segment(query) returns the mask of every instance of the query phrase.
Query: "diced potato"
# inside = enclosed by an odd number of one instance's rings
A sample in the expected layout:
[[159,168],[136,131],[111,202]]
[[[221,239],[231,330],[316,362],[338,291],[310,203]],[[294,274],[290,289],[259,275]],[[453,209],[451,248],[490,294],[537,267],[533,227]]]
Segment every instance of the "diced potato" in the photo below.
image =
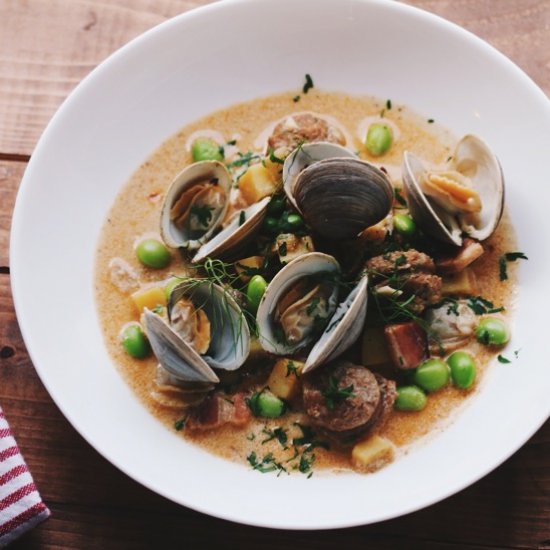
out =
[[158,306],[166,306],[167,304],[166,293],[164,287],[153,286],[151,287],[143,288],[133,293],[131,297],[139,313],[140,313],[146,308],[152,310]]
[[443,295],[477,295],[479,292],[476,276],[472,269],[467,268],[460,272],[452,275],[445,276],[443,279],[442,290]]
[[383,327],[366,327],[363,333],[362,342],[362,364],[368,367],[386,364],[391,362]]
[[300,383],[299,376],[305,364],[299,361],[283,358],[276,361],[274,366],[268,379],[267,384],[273,394],[282,399],[289,400],[293,398],[298,394],[300,387]]
[[[283,164],[276,162],[272,161],[269,157],[265,157],[264,164],[267,169],[278,186],[282,184],[282,178]],[[283,155],[275,151],[274,155],[279,159],[283,160]]]
[[243,283],[247,283],[250,279],[252,275],[247,275],[247,268],[255,269],[259,269],[263,266],[264,258],[261,256],[253,256],[244,258],[235,262],[235,268],[240,278]]
[[394,459],[395,453],[394,445],[387,439],[377,435],[373,435],[366,439],[357,443],[352,450],[351,459],[354,469],[365,472],[372,472],[377,470]]
[[280,262],[284,264],[289,262],[298,257],[304,254],[315,251],[312,239],[308,236],[299,237],[290,233],[285,234],[281,234],[277,236],[275,244],[275,251],[278,253]]
[[242,195],[248,204],[252,204],[265,197],[272,195],[277,190],[277,183],[270,172],[262,163],[251,165],[244,174],[240,178],[238,184],[239,189]]

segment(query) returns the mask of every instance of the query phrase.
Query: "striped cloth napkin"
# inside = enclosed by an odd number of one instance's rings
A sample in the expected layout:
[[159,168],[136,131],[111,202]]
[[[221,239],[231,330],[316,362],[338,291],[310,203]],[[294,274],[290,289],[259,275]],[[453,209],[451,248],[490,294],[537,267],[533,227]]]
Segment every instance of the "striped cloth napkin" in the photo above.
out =
[[15,441],[3,412],[0,407],[0,548],[4,547],[16,538],[49,517],[50,511],[42,501],[36,487]]

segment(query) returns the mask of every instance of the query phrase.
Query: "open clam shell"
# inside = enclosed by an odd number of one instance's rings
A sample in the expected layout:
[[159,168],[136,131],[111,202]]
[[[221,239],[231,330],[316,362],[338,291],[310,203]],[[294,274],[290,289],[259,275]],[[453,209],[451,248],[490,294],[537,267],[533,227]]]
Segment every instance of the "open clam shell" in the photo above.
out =
[[[168,307],[168,322],[152,312],[145,310],[145,325],[151,346],[161,366],[171,375],[183,382],[207,384],[220,382],[213,369],[236,370],[245,362],[250,350],[250,333],[242,311],[229,293],[218,285],[205,281],[190,280],[182,282],[171,291]],[[173,307],[183,297],[189,298],[196,309],[204,311],[212,326],[210,345],[204,355],[197,353],[170,325],[170,318]]]
[[221,163],[216,161],[204,161],[191,164],[183,170],[174,178],[167,191],[161,212],[160,228],[162,237],[167,246],[174,248],[198,249],[202,244],[206,242],[221,224],[223,220],[229,204],[229,196],[232,180],[227,168]]
[[320,235],[333,240],[341,240],[355,237],[368,227],[374,225],[387,216],[391,209],[393,201],[393,188],[386,174],[371,163],[358,159],[352,152],[345,148],[331,143],[318,142],[302,146],[293,151],[285,161],[283,168],[283,179],[286,193],[290,201],[302,214],[307,224]]
[[[403,163],[403,182],[411,214],[424,231],[440,241],[459,246],[463,243],[462,234],[464,233],[478,240],[483,240],[489,237],[497,227],[503,212],[505,187],[503,173],[497,158],[484,141],[473,135],[466,135],[457,144],[450,169],[454,173],[470,182],[471,189],[477,193],[481,202],[481,211],[474,215],[462,212],[453,212],[451,208],[445,208],[439,203],[428,196],[422,186],[423,179],[427,174],[436,172],[429,170],[420,159],[410,152],[405,152]],[[441,171],[443,175],[449,171]]]
[[192,260],[195,263],[199,263],[209,257],[231,259],[237,256],[242,248],[247,245],[260,228],[266,213],[270,197],[265,198],[243,210],[241,220],[241,213],[236,214],[225,228],[202,246]]
[[[338,356],[351,346],[359,336],[362,330],[366,316],[367,300],[367,277],[363,277],[342,302],[338,304],[338,285],[336,281],[341,272],[338,262],[331,256],[316,252],[301,256],[288,264],[276,275],[267,288],[258,309],[257,318],[260,343],[265,350],[276,355],[292,354],[307,345],[314,344],[308,355],[304,372],[310,371]],[[326,272],[328,280],[334,280],[334,287],[329,300],[330,306],[326,328],[320,336],[315,333],[294,345],[278,340],[276,314],[278,303],[287,296],[289,291],[300,279],[313,276],[321,277]]]

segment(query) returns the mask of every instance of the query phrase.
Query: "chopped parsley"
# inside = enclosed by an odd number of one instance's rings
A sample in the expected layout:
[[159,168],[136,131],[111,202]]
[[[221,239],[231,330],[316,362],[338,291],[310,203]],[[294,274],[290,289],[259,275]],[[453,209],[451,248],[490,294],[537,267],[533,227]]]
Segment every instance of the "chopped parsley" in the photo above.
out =
[[177,431],[181,431],[185,426],[187,420],[187,416],[186,416],[177,420],[174,424],[174,429]]
[[297,95],[292,98],[295,103],[299,102],[301,98],[301,96],[299,95]]
[[402,196],[401,192],[401,188],[395,187],[394,190],[394,197],[397,203],[401,205],[406,207],[407,205],[405,198]]
[[311,450],[317,447],[322,447],[329,450],[329,445],[325,442],[316,439],[316,434],[314,430],[310,426],[295,422],[295,425],[300,428],[302,433],[301,437],[294,438],[292,442],[294,446],[304,446]]
[[198,219],[199,224],[207,228],[211,221],[214,208],[206,205],[199,206],[197,205],[193,205],[190,210],[190,214]]
[[242,226],[246,220],[246,214],[244,210],[241,210],[240,214],[239,215],[239,226]]
[[285,377],[289,377],[292,373],[293,374],[297,377],[299,376],[298,368],[292,360],[289,360],[286,365],[287,371]]
[[528,257],[524,253],[520,252],[508,252],[499,257],[499,273],[500,281],[508,280],[507,266],[507,262],[512,262],[516,261],[520,259],[528,260]]
[[487,300],[480,296],[475,297],[469,297],[467,300],[467,304],[470,308],[476,315],[480,315],[496,313],[504,311],[505,307],[495,307],[491,301]]
[[254,451],[247,456],[247,460],[254,470],[256,470],[262,473],[267,473],[275,471],[279,471],[277,475],[279,475],[283,472],[288,473],[285,467],[281,463],[276,461],[272,453],[266,454],[261,461],[258,461],[258,457]]
[[255,436],[256,437],[254,433],[251,433],[246,436],[246,439],[250,441],[251,441],[255,440]]
[[286,444],[288,440],[287,430],[281,427],[278,427],[272,430],[271,430],[266,427],[261,432],[267,436],[267,438],[261,441],[262,444],[264,444],[275,439],[280,443],[282,447],[286,449]]
[[269,160],[274,163],[280,164],[284,164],[284,159],[277,157],[273,148],[269,148]]
[[259,155],[249,150],[247,153],[238,152],[238,158],[234,160],[227,165],[230,168],[239,167],[243,166],[248,165],[255,160],[260,159]]
[[388,99],[386,102],[386,109],[391,110],[392,108],[392,104],[391,99]]
[[355,397],[355,394],[353,392],[354,388],[353,384],[345,388],[338,387],[338,382],[334,376],[330,376],[328,386],[322,393],[325,400],[326,405],[329,410],[333,410],[336,406],[338,404],[347,399],[351,397]]
[[238,140],[234,139],[229,141],[225,144],[227,145],[230,146],[235,146],[237,142],[237,141]]
[[426,121],[430,124],[431,124],[435,122],[433,118],[432,120],[431,118]]
[[298,470],[302,473],[307,473],[311,472],[311,470],[316,458],[314,453],[308,452],[304,452],[301,456],[298,466]]
[[499,354],[497,357],[498,361],[501,363],[506,364],[511,363],[511,360],[507,358],[502,355]]
[[307,94],[310,89],[314,87],[314,84],[312,78],[310,74],[305,74],[305,82],[303,86],[302,90],[304,94]]

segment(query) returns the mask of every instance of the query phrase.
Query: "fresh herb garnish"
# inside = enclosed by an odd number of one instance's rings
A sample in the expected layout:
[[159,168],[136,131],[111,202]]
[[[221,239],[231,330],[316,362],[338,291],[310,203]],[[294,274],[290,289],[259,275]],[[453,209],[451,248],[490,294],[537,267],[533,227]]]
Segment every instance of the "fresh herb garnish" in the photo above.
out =
[[476,315],[480,315],[496,313],[504,311],[505,307],[495,307],[492,302],[480,296],[475,297],[469,297],[467,300],[467,304],[472,310]]
[[513,352],[516,359],[519,357],[519,353],[521,350],[522,349],[517,349],[519,350],[516,350]]
[[312,78],[309,74],[305,74],[305,82],[303,86],[302,90],[304,94],[307,94],[310,89],[314,87],[314,84]]
[[430,124],[434,123],[434,119],[431,119],[431,118],[426,121]]
[[239,226],[242,226],[246,220],[246,214],[244,210],[241,210],[240,214],[239,215]]
[[283,429],[282,427],[278,427],[272,430],[271,430],[266,427],[262,430],[263,434],[267,435],[267,438],[260,443],[264,444],[275,439],[280,443],[282,447],[286,449],[286,444],[288,440],[287,430]]
[[401,192],[401,188],[395,187],[394,190],[394,197],[396,201],[396,202],[402,206],[406,207],[407,205],[405,198],[402,196]]
[[502,355],[499,354],[497,357],[497,360],[501,363],[506,364],[511,363],[511,360],[507,358]]
[[267,473],[275,471],[278,471],[278,476],[283,472],[288,473],[285,467],[281,463],[276,461],[272,453],[266,454],[261,461],[259,461],[255,452],[253,451],[247,456],[247,460],[254,470],[256,470],[262,473]]
[[281,257],[285,257],[287,254],[287,245],[286,241],[281,242],[278,247],[278,252]]
[[251,441],[255,440],[255,436],[256,437],[254,433],[251,433],[246,436],[246,439],[250,441]]
[[316,457],[314,453],[308,452],[304,452],[301,456],[298,466],[298,470],[302,473],[306,473],[310,472],[315,461]]
[[269,154],[268,152],[269,158],[269,160],[274,163],[280,164],[284,164],[284,159],[280,158],[276,156],[273,148],[269,148]]
[[208,227],[212,218],[212,213],[215,208],[204,205],[200,206],[196,205],[193,205],[190,210],[190,214],[198,219],[199,224],[204,227]]
[[157,304],[151,311],[156,314],[159,315],[163,313],[164,307],[163,305],[159,304]]
[[297,95],[292,98],[293,100],[293,102],[297,103],[299,100],[300,102],[301,96],[299,95]]
[[352,384],[345,388],[338,387],[338,381],[334,376],[330,376],[328,386],[322,393],[325,400],[326,405],[329,410],[333,410],[336,406],[338,404],[347,399],[351,397],[355,397],[355,394],[353,392],[354,388],[353,384]]
[[237,142],[237,141],[238,140],[234,139],[229,141],[225,144],[227,145],[230,146],[235,146]]
[[185,426],[187,420],[187,416],[185,416],[175,421],[174,425],[174,429],[177,431],[181,431]]
[[507,262],[512,262],[516,261],[520,259],[528,260],[528,257],[524,253],[520,252],[508,252],[499,257],[499,276],[501,281],[508,280],[507,267]]
[[259,155],[251,151],[244,153],[238,152],[238,158],[234,160],[227,165],[229,168],[238,167],[244,166],[249,164],[253,161],[261,158]]
[[286,365],[287,371],[285,377],[289,377],[292,373],[293,374],[297,377],[299,376],[298,368],[294,363],[292,360],[289,360]]
[[392,103],[390,99],[389,98],[386,102],[386,108],[389,110],[393,109],[392,108]]
[[330,449],[328,443],[316,439],[316,434],[314,430],[310,426],[295,422],[295,425],[300,428],[302,433],[301,437],[294,438],[292,442],[294,446],[302,446],[307,447],[307,449],[311,450],[317,447],[321,447],[326,449]]

